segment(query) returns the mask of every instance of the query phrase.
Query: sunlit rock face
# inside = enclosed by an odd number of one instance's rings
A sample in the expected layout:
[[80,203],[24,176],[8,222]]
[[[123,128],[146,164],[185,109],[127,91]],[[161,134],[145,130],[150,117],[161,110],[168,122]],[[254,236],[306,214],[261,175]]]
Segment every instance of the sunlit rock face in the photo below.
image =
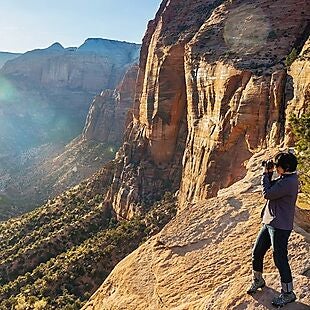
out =
[[[271,3],[263,0],[253,3],[242,1],[163,1],[154,20],[150,22],[142,46],[132,122],[127,131],[126,143],[118,153],[122,166],[114,184],[111,196],[116,210],[134,210],[140,201],[154,193],[159,194],[165,190],[164,180],[173,185],[168,190],[175,191],[179,189],[179,199],[181,208],[187,201],[198,201],[203,198],[215,196],[219,189],[226,187],[242,178],[246,171],[244,164],[252,155],[261,149],[283,144],[286,124],[287,106],[294,96],[295,89],[285,63],[286,58],[293,48],[300,52],[308,37],[309,2],[276,1]],[[147,171],[148,182],[138,181],[143,171]],[[306,86],[298,86],[302,93]],[[289,14],[290,18],[284,17],[283,12]]]

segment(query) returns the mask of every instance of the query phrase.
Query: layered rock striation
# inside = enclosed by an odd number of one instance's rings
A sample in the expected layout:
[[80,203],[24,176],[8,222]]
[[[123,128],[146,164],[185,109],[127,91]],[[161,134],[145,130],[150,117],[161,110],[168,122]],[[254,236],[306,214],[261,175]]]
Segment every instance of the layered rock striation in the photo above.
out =
[[[301,0],[294,4],[290,1],[272,2],[262,0],[255,3],[240,1],[163,1],[155,19],[150,22],[142,46],[133,115],[124,144],[119,153],[120,173],[116,176],[111,197],[117,210],[133,209],[142,200],[148,196],[164,192],[163,178],[171,183],[170,191],[179,190],[179,199],[181,208],[188,201],[198,201],[205,198],[215,196],[219,189],[226,187],[241,179],[246,173],[244,162],[261,149],[283,144],[287,125],[286,120],[295,100],[302,106],[298,109],[303,112],[308,103],[307,92],[303,92],[308,86],[307,80],[303,79],[300,86],[295,83],[286,63],[287,57],[294,48],[299,54],[304,47],[303,55],[308,52],[305,46],[309,33],[309,5],[307,1]],[[137,181],[139,177],[136,172],[146,170],[152,179],[147,182]],[[290,17],[284,21],[283,11],[288,12]],[[303,77],[307,70],[307,65],[303,70]],[[306,99],[300,100],[300,95]]]

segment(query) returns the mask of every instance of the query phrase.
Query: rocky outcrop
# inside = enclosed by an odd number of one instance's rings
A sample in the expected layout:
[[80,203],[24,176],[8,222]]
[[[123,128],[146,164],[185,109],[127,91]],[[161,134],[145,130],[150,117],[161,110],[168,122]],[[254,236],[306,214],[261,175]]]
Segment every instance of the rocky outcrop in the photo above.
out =
[[[190,203],[157,235],[148,241],[125,259],[119,263],[103,284],[91,298],[83,309],[87,310],[112,309],[185,309],[270,309],[271,298],[280,291],[280,281],[270,251],[265,260],[265,275],[267,283],[267,288],[251,297],[244,292],[251,281],[251,247],[260,228],[260,213],[264,200],[260,193],[259,182],[260,162],[267,155],[263,152],[250,159],[247,167],[249,171],[245,178],[226,189],[219,192],[217,197],[194,203]],[[306,275],[309,264],[308,260],[309,244],[306,235],[294,232],[290,240],[289,249],[290,260],[294,275],[295,289],[299,300],[291,305],[292,309],[308,309],[310,305],[308,290],[310,279]]]
[[133,66],[128,70],[119,86],[114,90],[105,90],[100,95],[96,96],[91,105],[90,108],[82,135],[85,140],[94,140],[99,142],[110,143],[120,147],[127,123],[126,122],[128,116],[128,112],[132,107],[134,100],[135,90],[135,86],[138,70],[138,66]]
[[[215,196],[219,189],[226,187],[241,179],[247,173],[243,163],[262,148],[267,148],[284,143],[285,121],[287,112],[287,102],[293,98],[294,93],[288,89],[291,81],[285,62],[286,57],[295,47],[299,52],[308,38],[309,5],[303,0],[298,1],[298,5],[289,1],[270,3],[264,0],[251,4],[244,1],[180,1],[163,1],[155,19],[150,22],[142,46],[132,123],[128,128],[125,145],[121,148],[118,159],[122,162],[111,195],[116,210],[128,210],[153,192],[163,193],[165,187],[161,176],[171,184],[171,175],[168,171],[171,167],[178,178],[173,177],[173,185],[169,190],[175,191],[179,189],[180,208],[187,201],[198,201],[207,197]],[[145,174],[153,175],[148,182],[128,181],[139,179],[135,171],[154,170]],[[283,23],[282,14],[284,9],[293,17]],[[155,168],[142,168],[150,165]]]

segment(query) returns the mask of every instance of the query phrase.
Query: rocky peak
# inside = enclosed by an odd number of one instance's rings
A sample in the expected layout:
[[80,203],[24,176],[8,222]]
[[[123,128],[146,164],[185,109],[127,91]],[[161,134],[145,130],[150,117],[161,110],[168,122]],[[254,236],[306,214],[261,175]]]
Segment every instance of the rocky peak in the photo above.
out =
[[54,43],[46,49],[49,50],[56,50],[54,51],[58,50],[60,51],[64,50],[64,48],[59,42],[56,42]]

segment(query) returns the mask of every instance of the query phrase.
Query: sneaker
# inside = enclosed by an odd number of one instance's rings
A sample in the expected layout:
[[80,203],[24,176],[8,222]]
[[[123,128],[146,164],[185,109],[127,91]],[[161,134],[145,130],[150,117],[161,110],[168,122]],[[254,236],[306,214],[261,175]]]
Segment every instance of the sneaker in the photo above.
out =
[[294,292],[287,292],[287,293],[282,291],[280,295],[272,300],[272,305],[278,307],[282,307],[287,304],[295,301],[296,300],[296,296]]
[[263,288],[265,285],[265,280],[262,278],[258,279],[254,279],[250,287],[247,291],[248,294],[252,294],[256,292],[259,288]]

